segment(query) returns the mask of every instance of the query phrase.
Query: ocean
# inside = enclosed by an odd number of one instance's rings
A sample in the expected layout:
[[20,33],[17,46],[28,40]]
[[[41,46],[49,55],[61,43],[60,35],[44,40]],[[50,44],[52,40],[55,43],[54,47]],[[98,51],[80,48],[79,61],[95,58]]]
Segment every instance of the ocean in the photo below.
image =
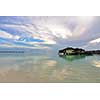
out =
[[0,82],[7,82],[15,83],[13,82],[23,83],[27,82],[28,83],[99,83],[100,81],[100,57],[99,55],[89,56],[73,56],[59,57],[58,54],[46,55],[40,54],[42,55],[28,54],[0,54]]

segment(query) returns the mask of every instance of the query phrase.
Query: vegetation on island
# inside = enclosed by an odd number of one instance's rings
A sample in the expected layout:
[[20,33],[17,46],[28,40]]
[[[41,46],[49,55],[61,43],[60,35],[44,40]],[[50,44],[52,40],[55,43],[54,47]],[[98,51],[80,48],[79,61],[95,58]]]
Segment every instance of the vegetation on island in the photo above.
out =
[[100,50],[99,50],[85,51],[85,50],[81,48],[77,48],[67,47],[67,48],[60,50],[59,49],[59,53],[58,51],[59,56],[63,56],[74,55],[87,55],[100,54]]

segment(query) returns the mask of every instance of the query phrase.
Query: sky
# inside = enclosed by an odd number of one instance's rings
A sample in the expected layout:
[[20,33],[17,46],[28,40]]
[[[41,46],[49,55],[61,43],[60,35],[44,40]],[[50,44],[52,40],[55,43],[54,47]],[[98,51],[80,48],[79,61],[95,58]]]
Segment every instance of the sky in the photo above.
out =
[[50,49],[54,50],[63,48],[68,47],[78,47],[86,49],[100,49],[100,17],[92,16],[0,16],[0,47],[16,47],[20,48],[20,47],[24,48],[41,49]]

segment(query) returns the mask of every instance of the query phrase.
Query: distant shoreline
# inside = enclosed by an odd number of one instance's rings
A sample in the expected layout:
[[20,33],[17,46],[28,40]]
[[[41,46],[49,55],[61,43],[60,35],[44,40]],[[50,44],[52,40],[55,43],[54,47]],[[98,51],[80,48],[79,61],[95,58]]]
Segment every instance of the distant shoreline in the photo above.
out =
[[26,53],[23,51],[0,51],[0,53]]

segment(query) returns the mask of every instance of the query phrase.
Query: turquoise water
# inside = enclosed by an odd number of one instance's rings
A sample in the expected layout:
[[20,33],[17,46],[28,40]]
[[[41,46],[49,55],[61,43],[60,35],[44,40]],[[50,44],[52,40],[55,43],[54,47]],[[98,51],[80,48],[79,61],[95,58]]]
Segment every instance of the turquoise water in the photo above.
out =
[[19,54],[0,54],[0,82],[74,82],[72,83],[80,82],[100,82],[100,56],[97,55],[93,56],[84,56],[80,57],[76,56],[62,57],[60,57],[57,55],[50,56],[46,55],[37,55]]

